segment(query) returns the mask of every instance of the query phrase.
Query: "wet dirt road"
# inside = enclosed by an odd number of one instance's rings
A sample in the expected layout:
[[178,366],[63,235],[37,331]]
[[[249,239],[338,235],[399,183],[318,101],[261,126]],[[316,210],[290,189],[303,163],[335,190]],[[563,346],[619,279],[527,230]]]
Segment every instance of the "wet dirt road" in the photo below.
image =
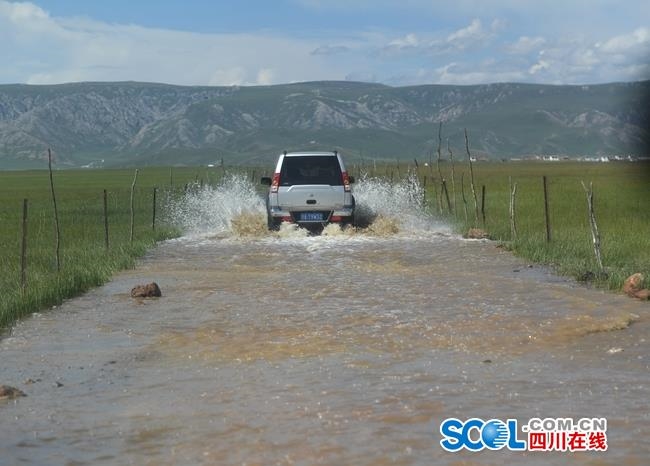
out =
[[[241,238],[235,235],[190,236],[158,245],[134,270],[118,274],[112,282],[54,309],[24,320],[0,337],[0,382],[21,388],[29,396],[0,403],[0,464],[42,465],[47,464],[360,464],[526,464],[643,465],[650,456],[650,417],[649,324],[647,304],[583,287],[527,264],[489,242],[464,240],[449,234],[444,227],[432,225],[425,229],[378,234],[359,234],[307,237],[292,232]],[[440,448],[440,422],[449,417],[528,420],[534,417],[607,418],[608,451],[536,453],[493,451],[449,453]],[[164,293],[160,299],[134,300],[128,294],[133,285],[156,280]]]

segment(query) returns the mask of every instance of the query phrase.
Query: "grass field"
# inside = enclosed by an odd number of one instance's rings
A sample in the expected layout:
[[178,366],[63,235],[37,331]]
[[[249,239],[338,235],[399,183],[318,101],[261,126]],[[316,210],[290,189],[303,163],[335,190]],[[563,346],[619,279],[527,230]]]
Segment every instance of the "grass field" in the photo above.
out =
[[[155,232],[152,227],[154,186],[158,187],[157,204],[159,209],[172,184],[178,192],[186,183],[211,176],[204,168],[174,169],[170,176],[170,168],[144,168],[139,170],[134,199],[134,242],[130,241],[130,192],[135,170],[63,170],[53,172],[60,224],[60,248],[61,270],[57,273],[54,212],[47,170],[0,172],[0,271],[0,328],[31,312],[61,303],[65,299],[106,282],[114,272],[134,265],[136,259],[157,241],[178,234],[159,222]],[[22,210],[24,198],[28,199],[27,256],[26,290],[23,296],[21,285]],[[103,189],[107,189],[109,228],[109,249],[105,245]],[[218,177],[215,168],[212,177]]]
[[[559,273],[581,279],[588,279],[611,289],[620,289],[625,278],[636,272],[643,272],[650,281],[650,183],[648,165],[641,163],[515,162],[507,163],[473,163],[479,209],[479,222],[474,221],[474,203],[469,184],[469,170],[466,159],[455,164],[456,212],[450,214],[442,196],[443,216],[455,224],[459,232],[465,232],[471,227],[476,226],[487,231],[492,239],[500,241],[517,254],[534,262],[552,265]],[[600,276],[594,252],[588,215],[587,200],[581,181],[588,185],[593,182],[595,216],[601,238],[602,259],[607,276]],[[509,211],[510,199],[509,176],[516,185],[516,212],[517,238],[511,236]],[[547,243],[542,176],[547,176],[551,241]],[[435,195],[430,183],[428,189],[430,208],[438,213],[439,183]],[[441,163],[441,170],[451,197],[451,167],[449,163]],[[460,185],[461,173],[464,173],[464,187],[468,206],[468,221],[465,217]],[[485,212],[485,225],[480,214],[482,185],[486,185]],[[430,174],[429,169],[420,167],[420,176]],[[437,170],[434,165],[432,172],[437,178]]]

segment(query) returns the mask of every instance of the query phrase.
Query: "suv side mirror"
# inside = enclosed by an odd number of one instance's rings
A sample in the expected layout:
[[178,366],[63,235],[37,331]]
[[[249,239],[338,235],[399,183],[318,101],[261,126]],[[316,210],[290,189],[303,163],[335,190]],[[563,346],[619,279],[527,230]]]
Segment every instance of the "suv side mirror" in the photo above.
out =
[[350,176],[352,175],[348,176],[349,183],[355,183],[355,179],[354,176]]
[[260,181],[261,184],[269,186],[272,184],[272,181],[270,177],[262,177]]

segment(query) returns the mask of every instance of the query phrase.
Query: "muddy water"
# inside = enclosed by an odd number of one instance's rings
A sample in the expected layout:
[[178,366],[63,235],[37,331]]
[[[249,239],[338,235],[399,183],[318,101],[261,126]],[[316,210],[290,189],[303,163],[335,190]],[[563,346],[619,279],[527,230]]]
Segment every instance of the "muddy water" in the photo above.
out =
[[[648,304],[585,288],[521,261],[488,242],[462,240],[437,223],[412,214],[397,221],[380,215],[373,230],[345,233],[329,227],[323,236],[311,237],[289,228],[270,236],[256,207],[244,213],[236,212],[219,227],[205,217],[191,235],[159,245],[134,270],[117,275],[113,281],[56,309],[22,321],[0,338],[0,382],[20,387],[28,397],[0,403],[0,464],[460,464],[646,464],[650,455],[650,370]],[[606,453],[516,453],[505,450],[447,454],[440,447],[439,423],[451,416],[527,420],[533,417],[607,417],[609,449]],[[136,301],[128,296],[132,285],[155,280],[163,288],[163,298]]]

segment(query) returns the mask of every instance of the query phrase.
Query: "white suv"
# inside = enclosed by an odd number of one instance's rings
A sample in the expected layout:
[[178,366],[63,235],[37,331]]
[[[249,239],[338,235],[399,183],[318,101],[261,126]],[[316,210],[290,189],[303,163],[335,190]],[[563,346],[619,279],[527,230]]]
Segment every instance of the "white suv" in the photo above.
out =
[[285,152],[279,156],[272,179],[264,176],[260,183],[270,186],[266,204],[268,217],[268,228],[276,231],[282,222],[296,223],[311,230],[319,230],[328,223],[350,224],[354,222],[355,201],[351,189],[354,178],[348,175],[341,157],[336,150],[335,152]]

